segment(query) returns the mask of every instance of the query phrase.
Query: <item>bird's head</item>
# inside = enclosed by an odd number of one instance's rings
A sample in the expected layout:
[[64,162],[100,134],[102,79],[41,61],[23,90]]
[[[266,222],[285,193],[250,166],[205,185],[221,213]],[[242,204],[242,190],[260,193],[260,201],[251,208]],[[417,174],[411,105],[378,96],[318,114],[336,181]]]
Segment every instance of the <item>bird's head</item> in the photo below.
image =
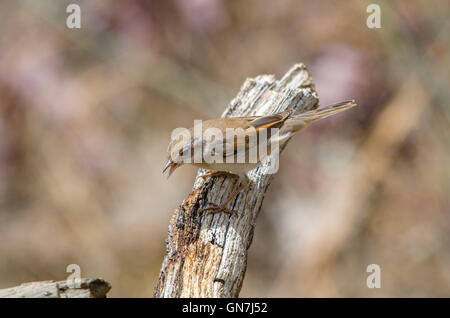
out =
[[163,169],[163,174],[169,168],[169,172],[167,178],[179,167],[185,163],[192,163],[194,154],[194,139],[192,138],[189,129],[172,137],[172,139],[168,146],[167,155],[168,159]]

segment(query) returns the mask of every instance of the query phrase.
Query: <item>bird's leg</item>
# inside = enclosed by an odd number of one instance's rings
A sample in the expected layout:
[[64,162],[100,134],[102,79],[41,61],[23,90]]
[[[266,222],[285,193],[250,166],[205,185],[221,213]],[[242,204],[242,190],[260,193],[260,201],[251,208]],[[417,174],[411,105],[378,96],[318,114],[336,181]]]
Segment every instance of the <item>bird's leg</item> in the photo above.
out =
[[208,177],[226,176],[233,176],[235,177],[239,175],[237,175],[229,172],[223,171],[213,170],[209,173],[208,173],[198,176],[199,177],[204,179]]
[[239,176],[241,185],[240,186],[237,190],[232,193],[230,197],[225,200],[225,202],[220,205],[215,205],[217,204],[210,203],[211,207],[201,209],[199,212],[208,212],[208,214],[214,214],[222,212],[230,214],[235,214],[236,212],[226,208],[227,204],[231,202],[237,195],[249,185],[249,180],[246,174],[240,174],[242,175],[237,175]]

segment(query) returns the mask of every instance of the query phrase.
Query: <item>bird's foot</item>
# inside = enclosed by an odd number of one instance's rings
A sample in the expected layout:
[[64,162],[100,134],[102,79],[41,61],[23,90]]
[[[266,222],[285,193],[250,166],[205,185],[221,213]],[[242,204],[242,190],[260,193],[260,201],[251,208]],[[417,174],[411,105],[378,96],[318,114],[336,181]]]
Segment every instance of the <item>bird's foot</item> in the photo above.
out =
[[225,205],[218,205],[213,203],[209,203],[210,207],[204,208],[198,211],[201,213],[207,212],[208,216],[210,214],[214,214],[222,212],[232,215],[237,214],[237,212],[226,208]]
[[208,177],[226,176],[230,176],[237,177],[237,175],[224,171],[213,170],[212,172],[201,175],[199,177],[204,179]]

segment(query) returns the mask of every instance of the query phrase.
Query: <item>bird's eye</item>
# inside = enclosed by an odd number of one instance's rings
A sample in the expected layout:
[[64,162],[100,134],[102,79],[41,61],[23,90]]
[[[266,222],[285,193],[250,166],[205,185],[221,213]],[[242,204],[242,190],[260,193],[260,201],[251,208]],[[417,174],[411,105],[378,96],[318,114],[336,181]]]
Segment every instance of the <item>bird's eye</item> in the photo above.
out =
[[185,155],[184,154],[184,153],[183,149],[180,149],[179,154],[181,156]]

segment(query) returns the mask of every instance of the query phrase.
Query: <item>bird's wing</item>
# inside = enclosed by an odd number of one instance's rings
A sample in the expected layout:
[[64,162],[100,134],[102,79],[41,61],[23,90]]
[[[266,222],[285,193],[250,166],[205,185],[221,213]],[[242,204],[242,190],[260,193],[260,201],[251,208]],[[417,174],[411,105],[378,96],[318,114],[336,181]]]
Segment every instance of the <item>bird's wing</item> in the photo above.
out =
[[250,122],[250,125],[258,130],[262,128],[280,128],[283,123],[290,115],[293,111],[294,110],[290,109],[283,112],[276,114],[264,116],[259,117]]
[[[243,149],[243,151],[247,152],[253,147],[257,146],[257,140],[262,129],[267,129],[267,138],[270,138],[271,134],[270,128],[280,128],[285,120],[292,114],[293,110],[290,109],[277,114],[263,116],[240,117],[235,120],[242,120],[248,122],[241,126],[245,127],[242,132],[237,134],[234,141],[224,139],[223,144],[223,148],[224,160],[228,157],[237,155],[239,149]],[[252,140],[252,133],[254,138]]]

